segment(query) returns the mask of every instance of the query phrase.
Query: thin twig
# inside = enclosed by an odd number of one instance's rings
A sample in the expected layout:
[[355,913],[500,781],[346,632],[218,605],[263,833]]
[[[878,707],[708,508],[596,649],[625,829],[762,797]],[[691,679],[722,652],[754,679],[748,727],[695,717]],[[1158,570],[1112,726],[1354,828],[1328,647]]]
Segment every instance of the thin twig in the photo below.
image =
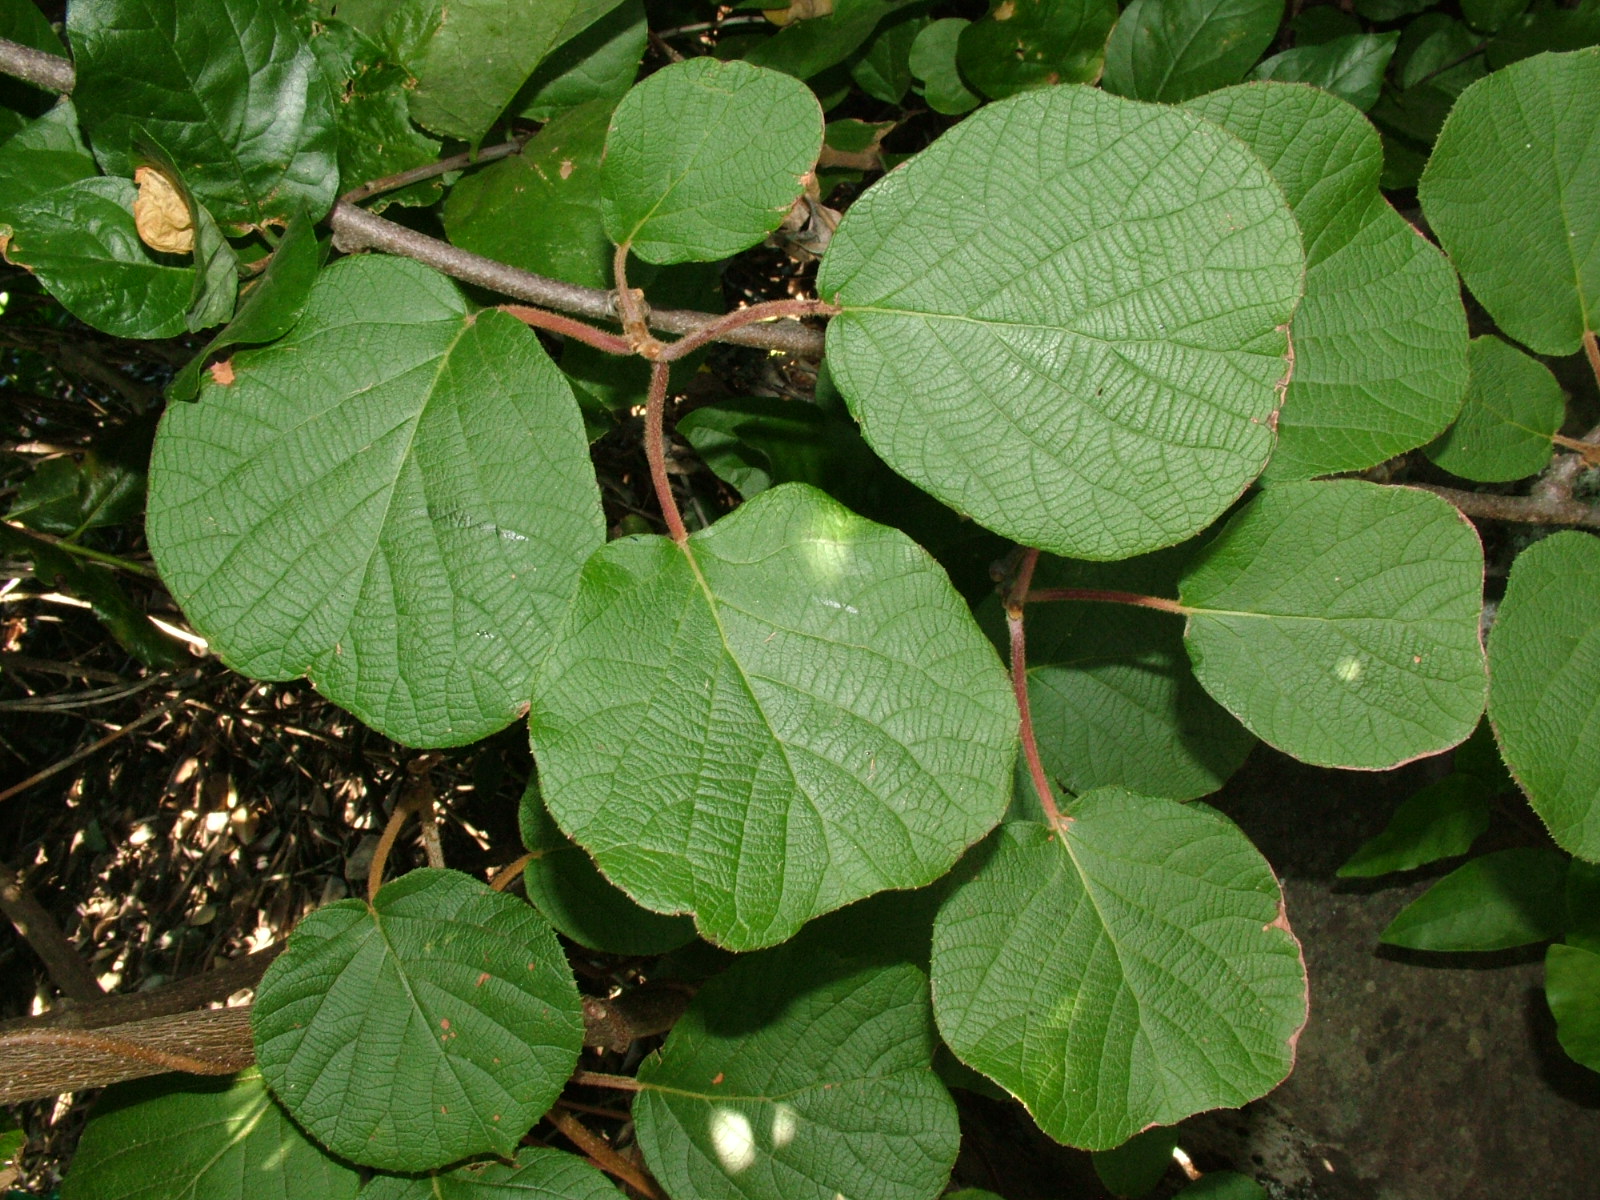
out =
[[421,797],[418,793],[408,788],[402,792],[383,830],[369,866],[367,885],[367,902],[372,905],[381,886],[389,854],[398,835],[406,820],[419,805]]
[[[1405,485],[1430,492],[1446,500],[1467,516],[1515,523],[1570,526],[1600,530],[1600,507],[1577,501],[1533,496],[1507,496],[1469,491],[1423,483],[1409,483]],[[1582,463],[1576,456],[1562,456],[1569,461]]]
[[[1596,380],[1597,387],[1600,387],[1600,339],[1593,330],[1586,329],[1581,336],[1585,352]],[[1593,440],[1593,433],[1583,440]]]
[[489,885],[493,891],[504,891],[526,868],[536,857],[535,852],[530,851],[525,853],[515,860],[499,870],[491,880]]
[[106,994],[88,964],[47,911],[23,885],[21,877],[6,864],[0,862],[0,909],[43,962],[51,979],[64,997],[74,1001],[89,1001],[101,998]]
[[1079,601],[1116,603],[1144,607],[1187,616],[1193,610],[1176,601],[1138,593],[1114,590],[1075,588],[1049,588],[1029,591],[1026,598],[1029,603],[1038,602]]
[[1069,822],[1059,810],[1040,756],[1032,720],[1027,674],[1024,611],[1032,576],[1040,552],[1031,547],[1023,555],[1005,599],[1005,608],[1009,632],[1012,683],[1019,714],[1021,745],[1030,775],[1048,823],[1054,829],[1064,829]]
[[632,1092],[643,1091],[643,1085],[634,1077],[579,1070],[571,1075],[571,1082],[579,1084]]
[[72,91],[75,79],[75,71],[71,61],[61,56],[43,52],[10,40],[0,39],[0,72],[13,76],[43,90],[63,94]]
[[61,772],[88,758],[100,750],[141,727],[154,721],[185,701],[185,696],[177,695],[81,750],[47,767],[15,785],[0,792],[0,803]]
[[622,1180],[652,1200],[665,1200],[656,1186],[639,1168],[622,1156],[602,1138],[588,1129],[574,1115],[557,1107],[546,1114],[546,1119],[592,1160],[597,1167]]
[[570,317],[529,306],[509,304],[498,306],[500,310],[516,318],[531,327],[541,329],[580,341],[604,352],[616,355],[630,355],[634,351],[626,338],[601,330]]
[[341,202],[355,204],[376,195],[430,179],[449,172],[496,161],[521,153],[527,143],[535,135],[528,133],[504,143],[474,151],[466,151],[417,167],[363,183],[340,197]]
[[39,542],[68,554],[151,579],[160,579],[159,574],[153,567],[75,543],[54,535],[26,528],[18,523],[7,521],[5,525],[24,538]]
[[683,547],[689,539],[666,472],[663,427],[665,402],[669,383],[670,367],[667,362],[656,362],[652,364],[645,418],[645,448],[653,483],[665,522],[674,541]]

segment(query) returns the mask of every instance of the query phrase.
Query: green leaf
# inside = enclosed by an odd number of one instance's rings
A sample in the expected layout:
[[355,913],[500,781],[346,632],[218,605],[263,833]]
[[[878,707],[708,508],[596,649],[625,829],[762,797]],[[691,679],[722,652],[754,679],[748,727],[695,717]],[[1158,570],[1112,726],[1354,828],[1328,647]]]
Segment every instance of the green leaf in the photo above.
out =
[[271,342],[291,331],[304,311],[321,263],[313,225],[303,210],[293,216],[262,274],[243,289],[235,316],[174,378],[167,391],[170,400],[187,401],[196,398],[206,364],[212,354],[231,346]]
[[94,159],[83,143],[75,111],[70,101],[62,100],[56,106],[25,126],[0,145],[0,231],[10,227],[15,211],[49,192],[97,176],[98,172]]
[[693,912],[702,935],[734,950],[784,941],[809,919],[882,889],[922,886],[944,873],[1005,811],[1015,747],[1016,713],[1005,672],[940,569],[904,534],[864,521],[813,489],[795,483],[764,492],[680,547],[664,537],[633,537],[607,544],[586,565],[577,603],[534,700],[529,722],[546,802],[561,826],[591,853],[607,876],[645,907],[668,913]]
[[766,397],[737,397],[695,409],[677,422],[676,428],[717,476],[747,499],[781,482],[805,482],[826,492],[855,510],[864,508],[851,485],[881,466],[850,423],[812,404]]
[[1481,545],[1471,524],[1446,502],[1426,492],[1350,480],[1286,484],[1268,489],[1236,514],[1188,570],[1179,593],[1188,614],[1186,637],[1196,675],[1206,690],[1260,738],[1307,763],[1382,770],[1448,748],[1470,735],[1484,709],[1485,673],[1479,634],[1483,565]]
[[1459,412],[1467,379],[1467,328],[1456,276],[1446,259],[1396,212],[1378,191],[1383,152],[1373,129],[1353,108],[1328,94],[1308,88],[1275,84],[1248,84],[1203,96],[1187,106],[1241,138],[1262,160],[1285,191],[1300,227],[1307,260],[1304,297],[1290,327],[1295,366],[1278,423],[1278,442],[1266,477],[1281,480],[1366,468],[1417,447],[1440,433]]
[[968,88],[959,71],[958,58],[960,39],[971,23],[961,18],[946,18],[929,23],[919,31],[910,48],[908,66],[913,76],[922,82],[924,99],[935,112],[948,115],[959,115],[975,108],[982,98]]
[[1532,9],[1509,21],[1504,29],[1490,41],[1486,51],[1487,64],[1494,71],[1545,51],[1570,51],[1600,44],[1600,0],[1581,0],[1571,9],[1553,0],[1537,0]]
[[1556,1021],[1557,1036],[1562,1046],[1573,1059],[1592,1070],[1600,1071],[1600,954],[1578,947],[1557,943],[1547,949],[1545,984],[1547,1001]]
[[417,78],[409,109],[417,123],[434,132],[474,143],[484,135],[549,53],[615,7],[620,0],[545,0],[532,6],[521,0],[428,0],[423,6],[428,16],[426,36],[401,58]]
[[601,180],[605,226],[614,243],[629,244],[640,258],[657,264],[720,259],[750,247],[776,228],[799,193],[822,145],[822,112],[811,90],[795,79],[737,61],[724,62],[702,57],[666,66],[629,92],[617,107],[606,144]]
[[1461,412],[1454,424],[1424,450],[1428,458],[1440,467],[1463,478],[1481,482],[1509,482],[1535,474],[1550,462],[1553,435],[1558,432],[1566,414],[1565,393],[1549,369],[1522,351],[1491,335],[1473,338],[1469,350],[1470,380]]
[[535,1146],[520,1148],[511,1162],[488,1162],[469,1165],[444,1174],[421,1177],[377,1175],[362,1192],[359,1200],[620,1200],[620,1194],[607,1178],[582,1158],[549,1147]]
[[1208,1172],[1200,1179],[1192,1183],[1177,1194],[1182,1200],[1268,1200],[1268,1193],[1262,1185],[1249,1177],[1234,1171],[1223,1170]]
[[524,118],[545,122],[563,111],[601,100],[612,109],[634,82],[648,43],[648,26],[642,0],[626,0],[550,55],[528,81],[512,106]]
[[170,153],[198,198],[220,222],[255,225],[284,220],[302,204],[316,220],[327,212],[339,190],[335,101],[312,51],[284,6],[249,0],[104,0],[69,6],[67,26],[77,68],[73,99],[100,164],[109,174],[130,176],[139,159],[134,135],[141,126]]
[[101,1096],[81,1137],[60,1192],[63,1200],[261,1200],[269,1196],[326,1200],[354,1200],[362,1182],[356,1171],[331,1157],[310,1141],[272,1100],[256,1068],[216,1080],[173,1074],[112,1087]]
[[686,917],[669,917],[640,908],[601,874],[587,854],[561,832],[547,811],[536,779],[530,779],[519,806],[519,823],[523,844],[534,856],[522,872],[528,899],[558,932],[584,947],[620,955],[660,955],[687,943],[694,938],[694,923]]
[[[1049,776],[1074,794],[1116,784],[1144,795],[1186,800],[1216,791],[1242,763],[1256,739],[1203,691],[1189,667],[1179,623],[1169,614],[1124,604],[1091,604],[1073,601],[1029,605],[1026,624],[1030,707],[1041,756]],[[1115,563],[1097,564],[1041,557],[1032,582],[1035,588],[1091,588],[1168,595],[1176,591],[1177,577],[1194,550],[1190,546]],[[1003,638],[1004,618],[996,599],[984,607],[994,634]]]
[[1594,154],[1594,131],[1600,124],[1600,46],[1588,50],[1524,60],[1485,78],[1464,92],[1445,124],[1417,191],[1425,215],[1471,291],[1505,332],[1542,355],[1571,354],[1579,349],[1582,335],[1600,328],[1600,155]]
[[1402,33],[1391,63],[1391,76],[1400,89],[1405,90],[1432,82],[1456,95],[1485,73],[1481,54],[1477,53],[1481,39],[1462,23],[1438,12],[1431,12],[1410,23]]
[[912,14],[893,21],[886,21],[851,66],[851,77],[866,94],[885,103],[899,105],[914,81],[910,66],[910,49],[928,20],[919,14]]
[[844,306],[826,333],[830,368],[870,444],[897,473],[1003,536],[1062,555],[1096,559],[1124,557],[1181,541],[1213,522],[1260,471],[1272,446],[1271,421],[1285,369],[1286,326],[1301,288],[1300,236],[1277,185],[1238,140],[1184,110],[1138,104],[1086,88],[1067,86],[1031,92],[987,106],[864,193],[842,220],[818,276],[820,295]]
[[1423,11],[1433,4],[1435,0],[1355,0],[1353,7],[1358,14],[1370,21],[1378,23],[1389,23]]
[[1554,850],[1536,848],[1515,848],[1494,852],[1469,861],[1441,879],[1399,913],[1379,937],[1382,942],[1411,949],[1431,951],[1485,951],[1500,950],[1561,937],[1565,923],[1565,880],[1569,859]]
[[1094,1153],[1092,1162],[1097,1175],[1108,1191],[1117,1197],[1138,1198],[1153,1190],[1173,1166],[1173,1154],[1178,1138],[1177,1130],[1169,1126],[1156,1126],[1135,1135],[1118,1147]]
[[1003,98],[1027,89],[1063,83],[1091,83],[1099,78],[1105,58],[1107,40],[1118,16],[1115,0],[991,0],[988,15],[966,27],[961,33],[958,60],[962,73],[989,97]]
[[[65,49],[48,19],[33,0],[3,0],[0,4],[0,37],[54,55],[65,55]],[[56,101],[53,96],[18,79],[0,78],[0,143],[21,129],[31,120],[46,113]]]
[[1361,21],[1353,14],[1331,5],[1304,8],[1290,19],[1289,24],[1296,45],[1317,45],[1346,35],[1360,33],[1362,29]]
[[294,333],[271,346],[234,356],[232,384],[206,386],[201,403],[167,409],[151,466],[148,536],[162,575],[198,630],[232,666],[259,679],[309,675],[321,692],[391,738],[416,746],[467,744],[510,723],[525,704],[549,638],[572,600],[583,559],[604,537],[596,489],[572,392],[525,325],[495,311],[471,314],[452,284],[416,263],[374,256],[342,260],[320,275]]
[[[68,456],[42,461],[19,487],[8,518],[35,530],[64,537],[76,535],[86,530],[132,523],[142,520],[150,434],[155,426],[111,427],[99,440],[99,447],[88,450],[80,461]],[[143,461],[137,448],[142,445]],[[118,439],[129,439],[119,446]]]
[[1389,63],[1400,35],[1396,32],[1340,37],[1318,45],[1295,47],[1268,58],[1253,69],[1249,77],[1256,80],[1275,80],[1287,83],[1305,83],[1330,92],[1363,111],[1371,108],[1378,98]]
[[642,1064],[633,1114],[646,1162],[669,1194],[701,1200],[833,1200],[846,1193],[854,1200],[923,1200],[937,1195],[949,1177],[960,1142],[955,1105],[932,1070],[933,1036],[926,976],[912,964],[872,966],[829,949],[785,946],[744,960],[703,987],[658,1054]]
[[576,107],[553,118],[522,151],[464,178],[452,189],[442,215],[451,242],[465,249],[540,274],[588,287],[612,287],[612,248],[602,216],[601,163],[611,112],[611,104],[602,100]]
[[1136,99],[1176,103],[1240,81],[1275,35],[1284,13],[1284,0],[1130,0],[1108,41],[1103,85],[1108,92]]
[[810,79],[830,67],[843,62],[869,38],[879,22],[899,9],[922,0],[834,0],[832,14],[790,23],[775,36],[766,39],[743,57],[746,63],[783,72],[802,79]]
[[1409,869],[1468,852],[1474,840],[1490,827],[1490,787],[1474,776],[1459,773],[1437,780],[1403,802],[1380,834],[1367,841],[1336,871],[1340,878],[1366,878]]
[[1462,15],[1476,29],[1488,32],[1494,32],[1504,27],[1508,21],[1518,16],[1528,8],[1529,0],[1461,0]]
[[1506,764],[1559,845],[1581,858],[1600,862],[1600,542],[1588,533],[1559,532],[1525,550],[1516,560],[1488,643],[1491,680],[1489,712]]
[[426,1171],[475,1154],[511,1155],[528,1129],[550,1107],[576,1064],[583,1036],[577,988],[556,936],[529,906],[459,872],[423,868],[383,886],[372,905],[355,898],[325,905],[301,921],[259,985],[252,1015],[255,1047],[263,1078],[296,1121],[330,1151],[354,1163],[398,1171]]
[[1569,864],[1566,885],[1566,915],[1565,942],[1600,954],[1600,866],[1575,858]]
[[4,214],[13,231],[4,253],[9,263],[27,268],[71,314],[105,333],[124,338],[163,338],[183,334],[196,274],[192,267],[168,265],[176,256],[156,255],[139,240],[132,213],[136,189],[128,179],[96,176],[48,191]]
[[1019,1097],[1047,1135],[1085,1149],[1111,1149],[1152,1123],[1170,1124],[1203,1109],[1238,1105],[1266,1093],[1288,1074],[1306,1011],[1306,984],[1298,946],[1283,917],[1279,887],[1267,864],[1238,829],[1216,811],[1106,788],[1082,795],[1059,833],[1029,822],[1007,825],[942,907],[934,931],[932,977],[939,1030],[957,1055]]

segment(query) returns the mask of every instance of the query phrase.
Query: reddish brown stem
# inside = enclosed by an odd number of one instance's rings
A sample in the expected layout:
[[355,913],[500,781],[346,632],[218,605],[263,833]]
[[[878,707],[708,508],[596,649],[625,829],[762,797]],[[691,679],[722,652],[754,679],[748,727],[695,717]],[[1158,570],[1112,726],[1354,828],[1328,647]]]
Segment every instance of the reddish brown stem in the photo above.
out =
[[838,307],[819,299],[787,299],[766,302],[733,311],[675,342],[666,345],[657,356],[657,361],[672,362],[738,328],[772,319],[820,315],[825,316],[835,315],[840,311]]
[[626,341],[631,351],[653,362],[659,359],[667,346],[650,333],[648,312],[643,302],[643,293],[629,286],[626,267],[630,244],[624,243],[616,248],[613,260],[613,270],[616,286],[616,303]]
[[1032,720],[1028,686],[1024,621],[1024,606],[1030,595],[1029,586],[1039,555],[1039,550],[1031,548],[1024,553],[1006,598],[1005,606],[1010,638],[1011,670],[1013,689],[1019,713],[1022,749],[1031,779],[1048,822],[1052,828],[1063,829],[1069,822],[1059,810],[1039,753]]
[[637,1092],[642,1090],[642,1085],[633,1077],[579,1070],[571,1076],[572,1082],[582,1085],[601,1087],[624,1091]]
[[419,797],[408,790],[397,802],[381,835],[369,866],[367,885],[367,902],[372,905],[381,886],[389,854],[398,835],[406,820],[417,805]]
[[580,341],[604,352],[616,355],[629,355],[634,351],[626,338],[596,328],[576,319],[530,306],[506,304],[498,306],[500,310],[515,317],[531,327],[538,328]]
[[1182,615],[1186,615],[1193,611],[1176,601],[1138,593],[1100,589],[1068,588],[1050,588],[1028,591],[1027,602],[1084,601],[1118,603],[1150,608]]
[[1593,330],[1585,330],[1582,335],[1582,340],[1585,352],[1596,380],[1597,387],[1600,387],[1600,339]]
[[663,1200],[660,1192],[649,1178],[634,1164],[622,1156],[602,1138],[587,1128],[571,1113],[556,1107],[546,1114],[546,1119],[570,1141],[586,1154],[599,1168],[621,1180],[652,1200]]
[[491,891],[504,891],[524,870],[533,860],[536,856],[533,852],[527,852],[498,871],[490,882]]
[[645,446],[652,479],[662,513],[672,539],[681,546],[687,543],[688,534],[676,502],[666,470],[663,426],[665,403],[669,382],[670,370],[669,363],[658,361],[652,364],[645,419]]
[[[1584,528],[1600,529],[1600,506],[1572,500],[1537,496],[1506,496],[1490,493],[1471,492],[1432,484],[1410,483],[1405,485],[1430,492],[1450,502],[1466,516],[1518,523],[1574,526]],[[1562,455],[1564,460],[1578,467],[1582,462],[1577,457]]]

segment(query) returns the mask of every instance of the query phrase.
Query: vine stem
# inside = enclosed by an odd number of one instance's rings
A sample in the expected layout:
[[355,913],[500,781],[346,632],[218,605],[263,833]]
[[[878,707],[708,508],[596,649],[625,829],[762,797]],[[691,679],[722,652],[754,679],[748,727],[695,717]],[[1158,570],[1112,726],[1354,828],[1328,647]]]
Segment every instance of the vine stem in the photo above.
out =
[[1024,613],[1032,577],[1040,552],[1035,548],[1028,548],[1023,555],[1005,599],[1005,608],[1010,639],[1011,677],[1019,716],[1022,749],[1032,782],[1049,824],[1053,829],[1062,830],[1070,823],[1056,805],[1053,792],[1039,754],[1033,723],[1028,689]]
[[[1541,496],[1508,496],[1468,491],[1425,483],[1408,483],[1407,486],[1433,493],[1448,501],[1466,516],[1516,523],[1569,526],[1583,528],[1600,529],[1600,507],[1575,500]],[[1582,459],[1575,455],[1562,455],[1564,460],[1581,467]]]
[[525,869],[537,856],[535,852],[529,851],[499,870],[489,883],[491,890],[498,892],[504,891]]
[[0,39],[0,72],[11,75],[40,89],[56,93],[69,93],[74,85],[75,75],[73,64],[64,57],[45,52],[8,40]]
[[1026,598],[1028,602],[1080,601],[1118,603],[1149,608],[1181,615],[1186,615],[1195,611],[1173,600],[1131,592],[1101,589],[1073,588],[1048,588],[1028,591]]
[[339,197],[342,202],[355,204],[379,194],[433,178],[451,171],[492,162],[521,153],[534,134],[528,133],[501,144],[474,151],[469,150],[407,170],[365,182]]
[[8,521],[3,523],[24,537],[46,544],[67,554],[150,579],[159,579],[158,573],[152,568],[140,563],[70,541],[63,538],[26,528],[17,523]]
[[546,1114],[546,1118],[552,1125],[591,1159],[597,1167],[618,1178],[652,1200],[664,1200],[661,1193],[643,1172],[621,1155],[607,1142],[582,1124],[575,1115],[557,1107]]
[[712,321],[698,330],[664,346],[657,356],[657,361],[668,362],[675,361],[702,346],[740,328],[775,319],[811,316],[834,316],[842,310],[838,307],[820,299],[795,298],[763,302],[738,309]]
[[575,339],[604,352],[616,355],[630,355],[634,350],[626,338],[598,329],[576,319],[542,309],[523,305],[506,304],[498,306],[500,310],[530,326]]
[[663,360],[652,363],[645,418],[645,448],[654,487],[664,520],[673,539],[680,546],[686,545],[688,535],[666,472],[663,428],[665,403],[669,383],[670,365]]
[[147,1064],[164,1070],[203,1075],[232,1074],[240,1070],[240,1064],[230,1059],[209,1060],[144,1045],[119,1038],[82,1030],[62,1029],[38,1029],[19,1031],[0,1035],[0,1047],[28,1045],[48,1045],[88,1051]]
[[1597,387],[1600,387],[1600,339],[1593,330],[1585,329],[1582,335],[1582,340],[1585,352],[1595,377]]
[[442,853],[439,849],[436,826],[430,838],[429,827],[434,820],[433,807],[434,799],[432,787],[426,777],[426,771],[437,760],[437,756],[425,755],[407,766],[411,776],[398,799],[381,835],[369,866],[367,885],[367,903],[372,905],[381,886],[389,855],[404,823],[413,812],[418,813],[430,866],[444,866]]
[[571,1081],[578,1084],[632,1092],[638,1092],[644,1089],[636,1078],[626,1076],[581,1070],[573,1072]]

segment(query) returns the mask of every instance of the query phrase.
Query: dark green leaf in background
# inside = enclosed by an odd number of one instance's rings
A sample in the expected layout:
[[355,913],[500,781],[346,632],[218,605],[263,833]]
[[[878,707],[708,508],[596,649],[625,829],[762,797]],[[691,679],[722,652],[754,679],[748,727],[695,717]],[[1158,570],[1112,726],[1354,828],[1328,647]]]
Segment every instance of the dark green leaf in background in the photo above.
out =
[[605,288],[611,286],[612,247],[602,218],[601,163],[611,111],[611,103],[602,99],[568,110],[550,120],[521,152],[466,176],[452,188],[442,214],[451,242],[465,249],[540,274],[583,286]]
[[959,115],[970,111],[980,103],[982,98],[968,87],[961,75],[958,63],[960,39],[971,23],[962,18],[946,18],[926,24],[917,34],[910,48],[908,63],[912,75],[923,83],[922,95],[932,110],[947,115]]
[[1102,84],[1108,92],[1136,99],[1176,103],[1240,81],[1275,35],[1284,13],[1284,0],[1131,0],[1113,31],[1108,44]]
[[1550,1009],[1556,1021],[1557,1036],[1563,1048],[1573,1059],[1594,1071],[1600,1071],[1600,953],[1574,946],[1557,943],[1547,948],[1545,990]]
[[1378,191],[1383,150],[1371,126],[1351,106],[1315,89],[1274,84],[1248,84],[1203,96],[1187,106],[1241,138],[1262,160],[1285,191],[1301,230],[1307,261],[1304,296],[1290,327],[1295,366],[1278,423],[1278,442],[1265,474],[1269,480],[1293,479],[1369,467],[1421,445],[1440,433],[1459,412],[1468,378],[1466,321],[1457,279],[1447,260],[1394,210]]
[[68,6],[67,28],[77,68],[73,99],[100,164],[112,175],[131,176],[138,161],[135,130],[142,126],[166,148],[196,196],[220,222],[256,225],[285,220],[301,204],[318,220],[339,192],[335,99],[313,53],[284,6],[249,0],[103,0]]
[[12,215],[29,202],[50,192],[97,176],[97,167],[82,138],[75,109],[69,100],[61,100],[55,107],[28,124],[0,145],[0,230],[8,226],[15,220]]
[[677,421],[677,430],[713,472],[747,499],[781,482],[804,482],[821,489],[855,510],[862,507],[850,486],[873,468],[875,458],[849,422],[815,405],[766,397],[737,397],[696,409]]
[[1569,864],[1566,885],[1567,921],[1564,940],[1569,944],[1600,954],[1600,866],[1580,859],[1573,859]]
[[693,912],[702,935],[735,950],[782,942],[813,917],[883,889],[919,887],[942,875],[1003,813],[1011,781],[1017,716],[1004,670],[940,569],[903,534],[859,518],[812,488],[793,484],[765,491],[680,547],[664,537],[639,537],[610,542],[586,566],[577,605],[534,700],[529,722],[546,802],[558,822],[634,900],[661,913]]
[[525,704],[554,628],[571,602],[582,561],[604,536],[596,489],[572,392],[528,328],[498,312],[471,313],[452,284],[416,263],[374,256],[343,260],[319,276],[306,311],[288,338],[231,360],[232,383],[208,385],[199,404],[169,407],[153,455],[147,534],[165,580],[196,626],[231,665],[260,679],[309,675],[320,691],[387,735],[414,746],[470,743],[510,723]]
[[1178,1142],[1178,1130],[1169,1126],[1157,1126],[1138,1133],[1119,1147],[1093,1153],[1093,1165],[1099,1179],[1113,1195],[1131,1199],[1141,1197],[1155,1188],[1174,1165],[1173,1151]]
[[889,104],[900,104],[914,81],[910,66],[910,51],[918,35],[928,20],[920,15],[909,15],[892,21],[885,21],[861,54],[851,65],[851,77],[867,95]]
[[989,14],[962,30],[957,60],[962,73],[986,95],[998,99],[1032,88],[1064,83],[1091,83],[1099,78],[1105,57],[1107,39],[1117,18],[1116,0],[990,0]]
[[1489,786],[1474,776],[1456,773],[1430,784],[1402,803],[1381,833],[1364,843],[1336,872],[1340,878],[1366,878],[1409,869],[1468,852],[1474,840],[1489,828],[1491,792]]
[[362,1184],[357,1171],[331,1157],[306,1137],[271,1098],[256,1068],[227,1079],[207,1079],[175,1074],[115,1086],[102,1094],[81,1137],[61,1191],[62,1200],[353,1200]]
[[1510,20],[1499,34],[1490,40],[1485,55],[1488,67],[1495,70],[1546,51],[1558,52],[1575,50],[1600,44],[1600,0],[1581,0],[1570,9],[1558,0],[1536,0],[1529,10]]
[[1203,1177],[1191,1183],[1176,1195],[1183,1200],[1268,1200],[1268,1192],[1261,1184],[1245,1175],[1231,1170],[1216,1170],[1206,1172]]
[[530,120],[546,121],[563,111],[601,100],[613,108],[634,82],[647,46],[648,28],[643,0],[625,0],[550,55],[528,81],[511,108]]
[[779,225],[817,160],[823,133],[822,112],[810,88],[789,76],[739,63],[700,58],[667,66],[633,89],[615,109],[600,178],[606,229],[616,244],[628,243],[640,258],[658,264],[723,258],[752,246]]
[[1425,216],[1469,288],[1505,332],[1539,354],[1560,355],[1578,351],[1582,334],[1600,329],[1600,154],[1595,153],[1595,130],[1600,127],[1600,47],[1558,55],[1544,55],[1515,64],[1476,83],[1463,94],[1445,124],[1417,191]]
[[1512,19],[1524,12],[1529,7],[1529,0],[1461,0],[1462,14],[1473,28],[1480,31],[1490,33],[1500,30]]
[[1284,484],[1267,489],[1237,513],[1185,574],[1179,598],[1191,610],[1185,635],[1196,674],[1207,691],[1262,739],[1304,761],[1327,766],[1380,770],[1456,745],[1472,732],[1483,710],[1486,678],[1479,633],[1483,563],[1481,546],[1472,525],[1446,502],[1426,492],[1349,480]]
[[841,222],[818,276],[820,294],[844,306],[827,333],[830,368],[870,444],[898,473],[986,527],[1025,544],[1080,558],[1118,558],[1172,544],[1213,522],[1260,471],[1272,446],[1271,420],[1287,365],[1284,329],[1298,298],[1302,271],[1300,236],[1277,185],[1237,139],[1182,109],[1138,104],[1086,88],[1062,85],[988,105],[861,196]]
[[394,1171],[425,1171],[477,1154],[511,1155],[529,1128],[552,1104],[577,1062],[582,1036],[579,996],[557,937],[530,906],[460,872],[423,868],[383,886],[372,905],[354,898],[325,905],[301,921],[259,985],[251,1019],[257,1056],[265,1081],[297,1122],[328,1149],[352,1162]]
[[1430,460],[1451,473],[1477,482],[1509,482],[1535,474],[1551,462],[1552,436],[1558,432],[1566,416],[1566,397],[1559,383],[1545,365],[1497,337],[1486,335],[1473,339],[1469,348],[1470,379],[1461,412],[1454,424],[1424,451]]
[[870,37],[880,21],[917,0],[834,0],[830,14],[793,22],[743,55],[745,62],[779,71],[804,79],[809,79],[844,61]]
[[523,844],[534,856],[522,873],[527,897],[556,930],[584,947],[621,955],[659,955],[688,943],[695,936],[692,919],[666,916],[640,908],[601,874],[591,858],[559,829],[546,809],[535,778],[527,785],[519,809],[519,823]]
[[1105,788],[1080,796],[1059,832],[1031,823],[1008,824],[977,858],[976,872],[955,888],[935,922],[932,976],[938,1027],[955,1054],[1017,1095],[1049,1136],[1086,1149],[1111,1149],[1152,1123],[1170,1124],[1200,1110],[1241,1104],[1275,1087],[1292,1066],[1294,1043],[1306,1017],[1305,977],[1298,944],[1283,919],[1279,886],[1267,864],[1240,831],[1216,811]]
[[548,1147],[533,1146],[519,1149],[511,1161],[476,1163],[445,1173],[421,1177],[378,1174],[362,1191],[360,1200],[622,1200],[619,1192],[605,1176],[581,1157]]
[[1559,532],[1527,549],[1516,558],[1488,645],[1491,676],[1489,712],[1506,763],[1558,844],[1579,857],[1600,862],[1600,541],[1589,533]]
[[1318,45],[1292,48],[1264,60],[1251,71],[1251,79],[1306,83],[1336,95],[1362,111],[1369,110],[1378,98],[1389,63],[1400,34],[1392,33],[1362,34],[1336,38]]
[[948,1180],[960,1141],[955,1106],[932,1069],[933,1035],[926,976],[910,963],[878,966],[844,956],[836,949],[794,945],[746,958],[702,988],[661,1049],[641,1067],[633,1113],[646,1162],[670,1195],[703,1200],[868,1200],[935,1200]]
[[1297,46],[1318,45],[1336,38],[1362,32],[1361,21],[1353,14],[1333,5],[1321,5],[1303,9],[1291,18],[1289,26]]
[[1434,884],[1429,890],[1402,910],[1380,935],[1381,941],[1410,949],[1432,951],[1488,951],[1505,949],[1561,937],[1565,926],[1565,881],[1569,859],[1554,850],[1522,847],[1498,851],[1470,860]]

